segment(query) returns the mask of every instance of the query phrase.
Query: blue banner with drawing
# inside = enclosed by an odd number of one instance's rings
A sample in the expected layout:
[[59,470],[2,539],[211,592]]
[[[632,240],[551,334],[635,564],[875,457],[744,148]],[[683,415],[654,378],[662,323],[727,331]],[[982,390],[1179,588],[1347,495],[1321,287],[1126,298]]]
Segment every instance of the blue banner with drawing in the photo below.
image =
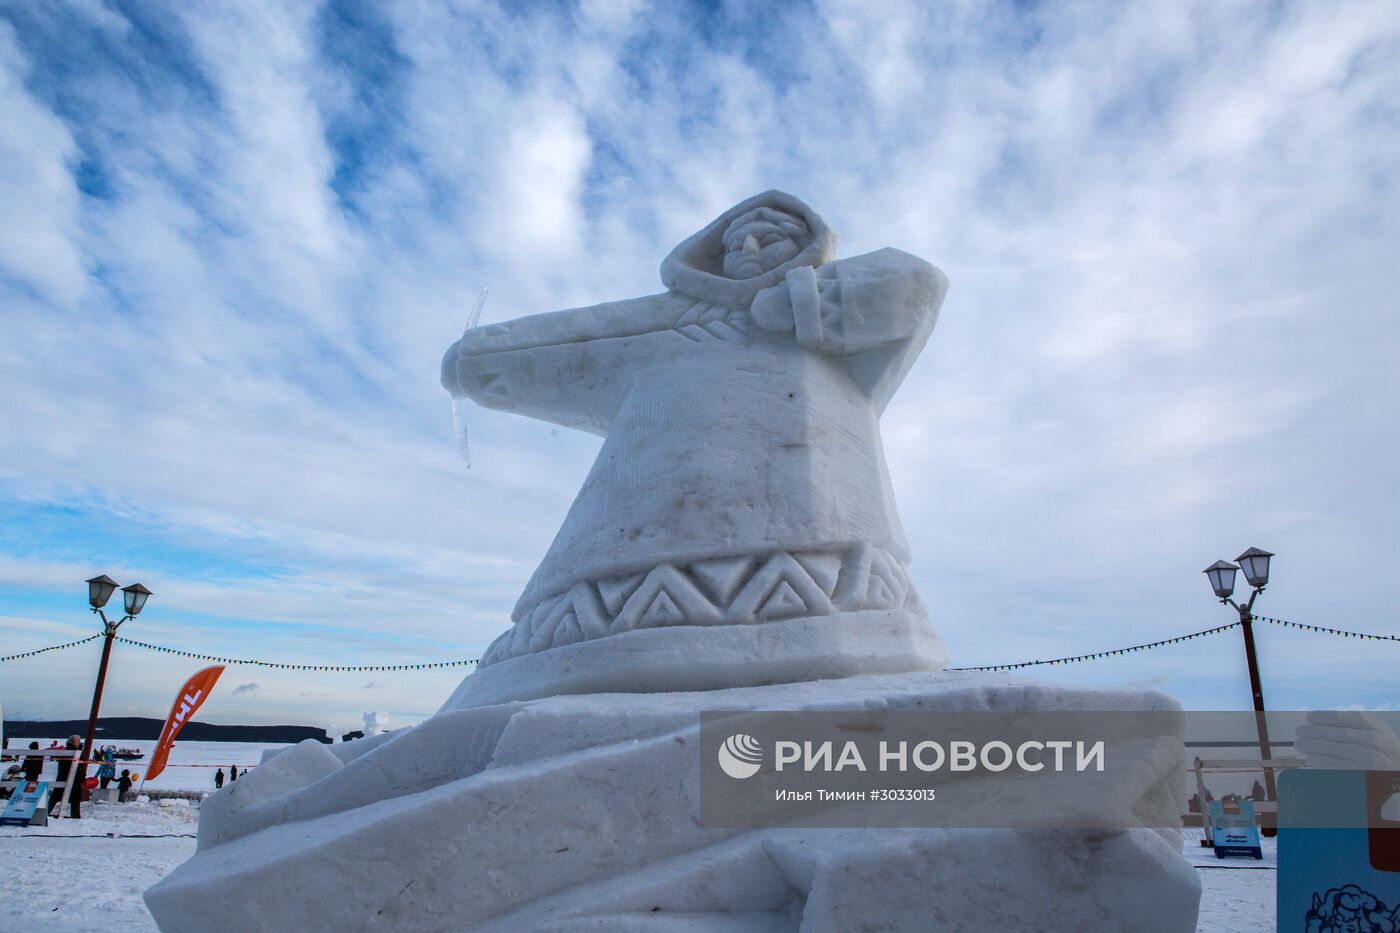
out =
[[28,826],[37,810],[46,805],[48,786],[48,781],[26,782],[16,788],[3,812],[0,816],[0,825]]
[[1400,929],[1400,772],[1299,769],[1282,774],[1279,784],[1279,844],[1277,898],[1277,930],[1281,933],[1367,933]]

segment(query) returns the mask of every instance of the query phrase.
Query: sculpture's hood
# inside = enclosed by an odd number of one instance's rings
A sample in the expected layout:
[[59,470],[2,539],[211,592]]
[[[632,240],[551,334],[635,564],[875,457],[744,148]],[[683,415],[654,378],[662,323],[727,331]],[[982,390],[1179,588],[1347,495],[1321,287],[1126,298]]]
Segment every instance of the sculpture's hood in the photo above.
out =
[[[834,258],[837,236],[808,205],[793,195],[774,189],[754,196],[730,208],[701,230],[679,244],[660,265],[661,282],[669,289],[703,300],[738,308],[748,306],[759,291],[782,282],[789,270],[799,266],[819,266]],[[813,240],[797,256],[764,274],[749,279],[733,280],[723,274],[724,232],[734,219],[757,208],[766,206],[779,209],[803,218],[814,234]]]

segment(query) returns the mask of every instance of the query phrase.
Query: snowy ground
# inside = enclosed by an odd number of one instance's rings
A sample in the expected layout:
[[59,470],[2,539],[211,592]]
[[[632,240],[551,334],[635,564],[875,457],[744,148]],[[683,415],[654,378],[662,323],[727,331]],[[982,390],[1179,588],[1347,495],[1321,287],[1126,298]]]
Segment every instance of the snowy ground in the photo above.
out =
[[[175,800],[85,807],[82,821],[53,821],[46,827],[0,828],[0,863],[5,869],[3,885],[6,928],[33,933],[52,930],[70,933],[148,933],[155,929],[141,898],[142,892],[194,852],[198,805]],[[1217,860],[1209,850],[1197,848],[1198,831],[1186,833],[1186,854],[1198,867],[1204,888],[1199,929],[1203,933],[1264,933],[1275,929],[1276,850],[1273,840],[1265,840],[1265,860]]]
[[156,929],[141,899],[142,892],[194,853],[198,807],[183,799],[157,802],[85,806],[82,820],[56,820],[43,827],[0,827],[0,865],[5,866],[3,888],[7,929],[29,931],[72,931],[76,933],[123,933]]
[[1186,847],[1183,852],[1197,867],[1202,882],[1203,892],[1198,930],[1204,933],[1274,933],[1276,925],[1277,839],[1262,839],[1264,859],[1260,861],[1249,859],[1217,859],[1212,849],[1199,847],[1198,841],[1202,835],[1200,830],[1189,830],[1184,833]]
[[[182,799],[156,802],[84,805],[82,820],[52,820],[46,827],[0,827],[0,863],[4,872],[0,888],[5,917],[0,929],[116,933],[155,930],[140,894],[194,853],[198,806]],[[167,790],[213,790],[215,770],[237,764],[240,770],[257,765],[264,749],[282,746],[259,743],[176,742],[167,769],[145,788]],[[117,768],[142,773],[155,742],[99,737],[99,743],[141,748],[148,758],[117,763]],[[27,747],[30,737],[11,739],[10,749]],[[49,761],[41,779],[52,780],[56,766]]]

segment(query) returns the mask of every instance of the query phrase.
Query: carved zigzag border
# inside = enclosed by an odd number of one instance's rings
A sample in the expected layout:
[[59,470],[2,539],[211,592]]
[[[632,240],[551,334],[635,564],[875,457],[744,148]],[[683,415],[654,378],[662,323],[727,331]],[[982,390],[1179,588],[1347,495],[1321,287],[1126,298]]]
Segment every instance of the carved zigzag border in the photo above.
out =
[[853,610],[923,608],[899,559],[872,544],[862,543],[844,550],[823,550],[789,553],[784,551],[701,560],[686,564],[662,563],[645,572],[580,582],[564,593],[542,600],[492,643],[481,659],[481,666],[514,657],[635,629],[679,625],[747,624]]

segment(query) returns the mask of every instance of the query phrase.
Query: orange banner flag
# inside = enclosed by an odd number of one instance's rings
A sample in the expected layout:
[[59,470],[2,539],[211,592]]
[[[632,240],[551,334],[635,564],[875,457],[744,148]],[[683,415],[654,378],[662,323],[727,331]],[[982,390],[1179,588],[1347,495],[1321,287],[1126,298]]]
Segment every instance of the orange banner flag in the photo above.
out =
[[191,676],[178,692],[170,713],[163,727],[155,749],[147,768],[146,780],[152,780],[163,771],[176,736],[183,726],[206,699],[225,668],[220,665],[205,668]]

